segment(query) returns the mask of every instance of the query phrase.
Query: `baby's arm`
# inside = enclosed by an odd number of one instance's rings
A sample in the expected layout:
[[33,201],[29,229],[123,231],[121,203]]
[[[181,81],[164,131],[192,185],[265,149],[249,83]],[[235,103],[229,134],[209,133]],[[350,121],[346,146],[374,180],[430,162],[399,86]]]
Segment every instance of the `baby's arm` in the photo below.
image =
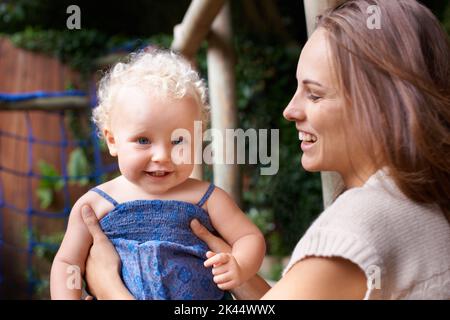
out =
[[60,247],[54,259],[51,270],[50,283],[51,299],[80,299],[82,294],[82,281],[85,270],[85,263],[92,242],[92,238],[85,225],[82,219],[81,212],[82,205],[89,203],[89,195],[85,195],[76,202],[71,211],[66,232]]
[[227,290],[234,288],[238,286],[249,279],[258,272],[264,258],[266,246],[264,238],[261,232],[239,208],[228,194],[220,188],[216,188],[207,202],[207,207],[211,220],[213,226],[228,243],[232,246],[232,250],[231,254],[227,253],[208,253],[208,260],[204,262],[206,267],[213,266],[213,270],[214,280],[220,289]]

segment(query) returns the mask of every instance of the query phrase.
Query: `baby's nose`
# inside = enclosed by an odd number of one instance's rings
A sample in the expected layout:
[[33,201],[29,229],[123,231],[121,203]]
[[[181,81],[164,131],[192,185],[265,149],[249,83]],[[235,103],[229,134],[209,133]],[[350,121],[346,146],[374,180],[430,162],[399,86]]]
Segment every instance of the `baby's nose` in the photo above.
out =
[[157,162],[166,162],[170,160],[170,149],[164,146],[154,146],[152,154],[152,161]]

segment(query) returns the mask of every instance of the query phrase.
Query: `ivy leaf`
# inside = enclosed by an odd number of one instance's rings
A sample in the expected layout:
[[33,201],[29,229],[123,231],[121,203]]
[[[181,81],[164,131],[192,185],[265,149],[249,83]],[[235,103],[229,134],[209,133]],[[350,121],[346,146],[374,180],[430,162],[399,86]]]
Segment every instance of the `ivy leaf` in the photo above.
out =
[[40,207],[44,209],[48,208],[51,203],[52,203],[53,199],[53,193],[52,189],[44,187],[39,187],[36,192],[39,200],[40,202]]
[[71,182],[78,182],[82,186],[88,185],[89,181],[88,176],[90,172],[90,168],[88,160],[84,151],[80,148],[76,148],[71,152],[67,166],[67,169],[69,176],[74,177]]
[[62,189],[65,183],[58,172],[53,165],[49,164],[42,160],[38,162],[38,166],[40,173],[43,176],[40,180],[38,188],[36,191],[37,196],[40,202],[40,205],[42,209],[48,208],[53,201],[54,197],[54,192]]
[[39,170],[41,175],[43,176],[40,181],[39,187],[44,188],[52,189],[56,191],[60,190],[64,185],[64,181],[53,165],[49,164],[44,161],[40,160],[38,164]]
[[53,187],[55,191],[59,191],[63,188],[65,184],[63,179],[59,179],[54,182],[54,187]]

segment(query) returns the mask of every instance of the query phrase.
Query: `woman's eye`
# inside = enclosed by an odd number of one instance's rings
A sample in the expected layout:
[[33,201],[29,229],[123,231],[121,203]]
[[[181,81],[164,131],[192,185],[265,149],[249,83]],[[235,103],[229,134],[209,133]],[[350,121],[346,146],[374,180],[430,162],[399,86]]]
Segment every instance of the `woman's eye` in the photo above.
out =
[[137,143],[139,144],[146,145],[144,144],[148,144],[150,143],[149,139],[144,137],[141,137],[137,139]]
[[310,94],[308,95],[308,99],[309,99],[314,102],[320,99],[321,97],[313,95],[314,94]]
[[179,137],[177,140],[173,140],[172,143],[174,145],[180,144],[183,140],[183,137]]

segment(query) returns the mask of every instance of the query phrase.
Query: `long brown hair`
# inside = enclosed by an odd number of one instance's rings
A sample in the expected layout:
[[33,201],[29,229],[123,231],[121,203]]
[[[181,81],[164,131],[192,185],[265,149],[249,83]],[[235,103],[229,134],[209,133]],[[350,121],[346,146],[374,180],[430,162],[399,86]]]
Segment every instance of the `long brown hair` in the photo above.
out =
[[[450,222],[450,43],[447,35],[433,14],[425,7],[414,0],[350,0],[318,16],[318,27],[326,28],[332,58],[332,62],[339,89],[347,103],[344,114],[356,126],[361,139],[366,144],[369,157],[375,161],[378,167],[387,166],[395,183],[406,196],[417,203],[434,205],[438,205]],[[378,14],[380,24],[378,30],[376,25],[369,26],[370,12]],[[377,6],[375,11],[368,11],[368,6]]]

